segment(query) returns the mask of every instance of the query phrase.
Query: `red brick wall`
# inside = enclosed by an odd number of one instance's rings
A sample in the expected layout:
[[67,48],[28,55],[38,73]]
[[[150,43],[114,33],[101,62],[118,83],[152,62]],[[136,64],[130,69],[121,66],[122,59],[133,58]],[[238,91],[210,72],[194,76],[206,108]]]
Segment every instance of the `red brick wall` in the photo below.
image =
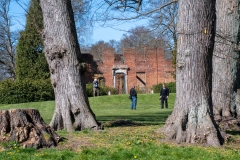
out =
[[137,83],[136,74],[136,68],[137,68],[135,64],[136,59],[135,56],[136,52],[135,49],[127,48],[124,49],[124,55],[123,53],[124,59],[124,64],[128,66],[129,69],[128,74],[128,91],[131,87],[131,86],[136,84]]
[[158,67],[159,65],[157,57],[158,57],[158,52],[157,48],[153,48],[155,49],[145,49],[146,59],[146,75],[147,79],[146,82],[147,80],[146,86],[147,88],[151,88],[153,84],[158,84],[159,80],[158,82],[158,74],[159,72]]
[[106,87],[107,86],[113,87],[113,77],[112,68],[114,64],[114,50],[112,49],[105,49],[107,50],[103,50],[102,57],[102,63],[99,63],[99,69],[103,74]]
[[[119,58],[114,57],[114,49],[109,49],[103,50],[102,57],[102,62],[97,63],[98,72],[102,73],[104,78],[105,84],[107,86],[113,87],[113,66],[117,64],[124,64],[129,68],[127,78],[128,76],[128,87],[127,85],[128,91],[134,84],[137,88],[139,84],[145,84],[145,88],[149,91],[153,85],[166,82],[166,83],[175,81],[171,73],[174,72],[174,68],[172,66],[172,60],[164,60],[164,49],[160,48],[146,48],[139,52],[132,48],[125,48],[123,56],[125,60],[121,62],[117,61]],[[141,76],[141,80],[139,80],[139,76]],[[89,81],[93,82],[93,78]],[[137,79],[137,74],[139,75]]]

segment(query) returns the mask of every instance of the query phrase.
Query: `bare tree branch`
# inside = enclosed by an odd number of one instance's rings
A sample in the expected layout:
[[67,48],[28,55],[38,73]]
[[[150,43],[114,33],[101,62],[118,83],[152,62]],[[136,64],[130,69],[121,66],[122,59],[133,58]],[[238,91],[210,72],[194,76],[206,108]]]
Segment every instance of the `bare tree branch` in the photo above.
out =
[[[170,5],[174,3],[177,3],[179,1],[177,0],[173,0],[169,2],[164,4],[165,5],[163,5],[159,7],[144,13],[141,13],[136,16],[128,18],[114,18],[112,19],[119,20],[129,20],[141,18],[141,17],[146,16],[155,12],[162,9],[163,8]],[[129,5],[128,7],[130,7]]]
[[16,38],[15,35],[15,33],[10,31],[11,23],[11,16],[9,15],[10,1],[11,0],[4,0],[0,2],[0,46],[0,69],[1,73],[5,73],[3,74],[1,74],[0,79],[9,78],[15,78],[15,71],[14,73],[15,65],[15,46],[14,46]]

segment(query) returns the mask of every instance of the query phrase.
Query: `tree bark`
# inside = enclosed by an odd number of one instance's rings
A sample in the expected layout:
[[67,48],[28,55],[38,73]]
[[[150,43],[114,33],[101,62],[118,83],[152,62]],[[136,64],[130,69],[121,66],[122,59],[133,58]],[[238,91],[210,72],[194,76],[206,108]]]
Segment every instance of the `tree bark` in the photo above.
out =
[[[221,128],[226,129],[234,129],[231,127],[237,127],[238,131],[240,129],[238,126],[240,114],[240,107],[236,101],[238,98],[237,91],[239,88],[240,79],[239,57],[239,51],[238,47],[239,41],[239,5],[240,0],[216,0],[216,30],[215,45],[213,55],[213,62],[212,91],[212,97],[214,116],[215,120],[219,123]],[[227,123],[233,120],[236,122],[235,125],[228,125]]]
[[55,111],[52,119],[50,125],[52,127],[56,130],[65,129],[68,131],[78,130],[82,130],[86,128],[98,128],[98,124],[92,111],[89,105],[88,99],[86,93],[83,71],[84,67],[81,62],[81,57],[80,48],[78,43],[72,8],[70,0],[40,0],[41,5],[43,13],[44,21],[44,31],[43,35],[44,41],[44,48],[45,56],[47,60],[50,70],[51,76],[51,81],[54,88],[55,96]]
[[1,142],[6,141],[15,141],[19,143],[24,147],[32,147],[36,148],[49,147],[55,147],[60,139],[60,137],[56,134],[52,128],[45,123],[40,115],[39,111],[34,109],[14,109],[12,110],[1,110],[0,113],[0,140]]
[[176,70],[176,99],[174,109],[172,113],[167,120],[165,125],[159,131],[163,133],[169,139],[174,139],[179,143],[183,142],[192,143],[206,143],[213,146],[219,146],[222,142],[222,138],[218,128],[216,125],[212,115],[211,92],[211,64],[213,45],[213,34],[212,36],[214,25],[214,9],[215,5],[214,0],[179,0],[178,38],[178,42]]

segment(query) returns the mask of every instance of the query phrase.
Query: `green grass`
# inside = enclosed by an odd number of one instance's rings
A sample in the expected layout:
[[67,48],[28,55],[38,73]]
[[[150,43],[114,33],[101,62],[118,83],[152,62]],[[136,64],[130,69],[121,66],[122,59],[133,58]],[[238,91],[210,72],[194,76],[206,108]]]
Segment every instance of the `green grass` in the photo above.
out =
[[174,105],[175,95],[176,94],[171,94],[169,100],[169,109],[160,109],[160,107],[159,94],[140,94],[138,95],[137,104],[137,110],[130,110],[130,105],[131,101],[128,99],[128,95],[115,95],[111,96],[93,97],[89,99],[91,107],[94,112],[96,116],[98,121],[102,122],[106,122],[111,121],[118,119],[126,119],[143,124],[164,124],[165,121],[169,114],[171,114]]
[[[168,115],[171,114],[174,104],[175,94],[170,94],[169,101],[169,109],[160,109],[159,94],[139,94],[137,102],[137,110],[130,110],[130,105],[131,101],[128,99],[128,95],[116,95],[108,96],[90,97],[89,99],[90,105],[97,118],[97,120],[104,123],[105,122],[112,121],[118,119],[126,119],[130,120],[144,124],[164,124],[165,121]],[[1,110],[21,108],[33,108],[38,109],[41,115],[45,122],[49,124],[51,120],[52,116],[54,112],[54,105],[55,105],[54,101],[46,101],[42,102],[33,102],[29,103],[11,104],[5,105],[0,103],[0,108]]]
[[[182,159],[195,160],[217,160],[240,159],[240,146],[234,141],[220,148],[188,145],[183,143],[179,145],[165,141],[161,135],[157,135],[153,132],[161,127],[164,123],[169,114],[171,114],[174,104],[175,94],[170,94],[169,105],[169,109],[160,109],[158,94],[139,94],[138,99],[137,110],[130,110],[130,101],[127,95],[120,95],[93,97],[89,98],[90,104],[96,116],[97,120],[105,124],[121,119],[136,122],[143,125],[131,126],[105,127],[105,130],[97,132],[89,130],[85,130],[81,132],[77,132],[69,133],[63,130],[57,132],[60,136],[67,137],[66,141],[60,143],[57,148],[49,149],[42,149],[38,150],[32,149],[23,149],[14,143],[4,144],[4,146],[12,146],[9,148],[4,148],[0,149],[0,159],[11,160],[40,160],[44,159],[55,160],[61,159],[72,160],[132,160],[136,159],[140,160],[178,160]],[[45,122],[49,123],[54,111],[54,102],[51,101],[47,102],[41,102],[20,104],[0,105],[0,109],[29,108],[35,108],[39,110]]]

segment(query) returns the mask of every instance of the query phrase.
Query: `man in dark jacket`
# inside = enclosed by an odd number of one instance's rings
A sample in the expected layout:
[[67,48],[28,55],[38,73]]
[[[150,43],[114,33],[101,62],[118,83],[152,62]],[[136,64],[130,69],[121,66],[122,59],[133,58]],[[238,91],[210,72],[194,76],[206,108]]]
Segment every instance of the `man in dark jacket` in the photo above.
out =
[[163,86],[160,92],[160,96],[159,99],[161,99],[161,107],[163,110],[164,106],[164,101],[165,103],[165,107],[168,108],[168,100],[167,102],[169,94],[169,89],[164,85],[166,84],[161,85]]
[[95,96],[99,96],[99,84],[97,79],[94,79],[93,84],[93,94],[94,98]]
[[134,84],[133,86],[130,90],[131,104],[130,109],[131,109],[134,110],[132,109],[136,110],[137,98],[137,93],[135,89],[135,88]]

